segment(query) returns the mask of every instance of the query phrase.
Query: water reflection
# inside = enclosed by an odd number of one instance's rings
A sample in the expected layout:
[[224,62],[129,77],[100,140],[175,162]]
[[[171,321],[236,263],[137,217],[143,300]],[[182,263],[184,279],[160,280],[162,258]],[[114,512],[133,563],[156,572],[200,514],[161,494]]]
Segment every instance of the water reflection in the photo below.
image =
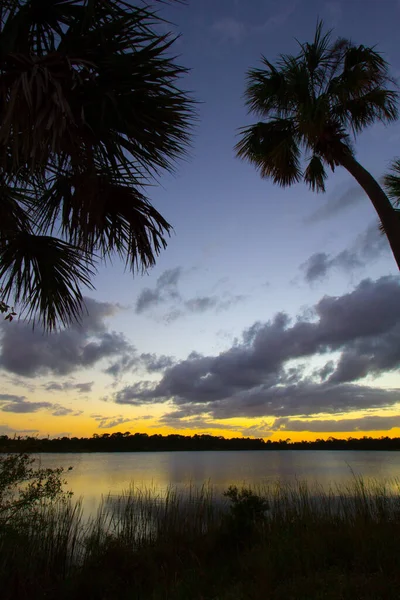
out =
[[76,498],[83,497],[83,509],[86,514],[93,514],[99,505],[102,497],[119,494],[132,485],[140,490],[149,489],[162,497],[170,486],[182,489],[186,486],[200,486],[207,482],[213,486],[217,493],[227,489],[229,485],[249,484],[256,486],[280,482],[289,484],[296,481],[306,481],[311,484],[317,483],[327,491],[330,486],[350,484],[355,474],[368,479],[375,479],[380,481],[393,480],[400,476],[400,453],[393,452],[343,451],[268,451],[216,452],[203,452],[116,453],[70,454],[44,454],[40,456],[43,467],[73,466],[73,470],[67,474],[69,488],[73,491]]

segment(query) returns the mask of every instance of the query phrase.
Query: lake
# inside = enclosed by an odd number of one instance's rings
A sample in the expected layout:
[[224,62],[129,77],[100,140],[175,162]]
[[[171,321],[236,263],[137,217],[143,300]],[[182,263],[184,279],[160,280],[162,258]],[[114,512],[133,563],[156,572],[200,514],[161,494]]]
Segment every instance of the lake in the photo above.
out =
[[306,480],[310,484],[317,483],[325,489],[337,484],[341,486],[351,483],[354,474],[380,481],[400,479],[400,452],[372,451],[242,451],[174,452],[101,453],[38,454],[43,467],[73,467],[72,471],[66,473],[68,484],[67,488],[73,490],[75,498],[83,497],[84,514],[91,514],[95,512],[103,496],[119,494],[131,486],[149,489],[162,496],[170,485],[182,489],[190,485],[197,486],[210,482],[217,492],[222,492],[232,485],[250,484],[254,486],[278,482],[289,483]]

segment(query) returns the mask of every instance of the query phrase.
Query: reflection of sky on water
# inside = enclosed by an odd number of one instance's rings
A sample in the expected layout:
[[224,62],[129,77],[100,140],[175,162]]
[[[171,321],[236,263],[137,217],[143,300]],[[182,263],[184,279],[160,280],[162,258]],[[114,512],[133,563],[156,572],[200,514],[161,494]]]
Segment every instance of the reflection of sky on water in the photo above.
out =
[[43,467],[73,466],[73,470],[67,473],[68,486],[74,493],[75,498],[84,497],[84,514],[94,513],[102,497],[119,494],[130,487],[149,490],[162,497],[170,486],[182,489],[190,485],[197,487],[208,482],[220,493],[231,485],[249,484],[256,486],[280,482],[288,484],[303,479],[312,484],[317,483],[325,489],[337,485],[344,486],[350,483],[355,475],[377,480],[392,480],[400,476],[400,453],[395,452],[339,451],[274,451],[220,452],[204,452],[122,453],[64,454],[42,454],[41,459]]

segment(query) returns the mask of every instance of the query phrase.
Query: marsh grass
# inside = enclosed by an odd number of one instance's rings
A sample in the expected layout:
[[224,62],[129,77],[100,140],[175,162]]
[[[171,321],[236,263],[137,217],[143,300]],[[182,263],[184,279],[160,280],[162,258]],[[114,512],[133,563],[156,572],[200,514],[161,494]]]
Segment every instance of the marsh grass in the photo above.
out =
[[144,600],[179,599],[236,600],[265,599],[392,599],[400,597],[400,482],[366,481],[355,475],[352,484],[327,490],[298,481],[291,485],[278,483],[267,486],[236,488],[224,497],[217,494],[210,484],[179,491],[171,487],[163,496],[152,490],[142,490],[132,487],[119,497],[107,496],[96,514],[89,520],[84,519],[80,503],[65,502],[41,507],[32,515],[24,517],[0,531],[0,586],[2,599],[107,599],[128,598]]

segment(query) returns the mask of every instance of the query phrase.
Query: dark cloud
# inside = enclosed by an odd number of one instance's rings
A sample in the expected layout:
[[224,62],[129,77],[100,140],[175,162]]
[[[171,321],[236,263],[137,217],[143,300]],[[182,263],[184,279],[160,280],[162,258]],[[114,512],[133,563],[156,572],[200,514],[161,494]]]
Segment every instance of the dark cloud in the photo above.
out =
[[238,303],[245,300],[246,296],[242,295],[232,295],[226,294],[222,297],[216,296],[203,296],[195,297],[185,301],[184,306],[188,313],[202,313],[214,309],[218,312],[225,310]]
[[45,402],[16,402],[14,403],[6,404],[1,406],[1,410],[4,412],[21,413],[31,413],[36,412],[44,408],[48,408],[52,406],[51,403]]
[[75,383],[68,381],[61,383],[55,382],[53,381],[45,384],[44,388],[48,391],[76,391],[82,394],[91,392],[94,381],[89,382]]
[[358,236],[354,243],[348,248],[335,255],[328,254],[325,252],[318,252],[312,255],[301,267],[304,272],[304,278],[309,283],[324,279],[332,270],[339,270],[350,273],[356,269],[365,267],[388,251],[389,246],[386,237],[379,230],[377,223],[372,223],[365,232]]
[[88,313],[83,316],[81,324],[74,324],[70,328],[46,335],[37,330],[33,330],[29,323],[15,322],[12,327],[2,325],[0,364],[2,368],[10,372],[27,377],[50,374],[64,376],[84,368],[92,367],[102,360],[129,362],[135,351],[123,334],[107,331],[106,318],[115,314],[120,309],[117,305],[86,299]]
[[76,411],[78,410],[73,409],[57,404],[53,406],[53,409],[51,414],[54,416],[63,416],[70,415],[75,416],[79,416],[84,412],[81,410]]
[[189,312],[198,313],[202,313],[213,308],[217,307],[219,300],[217,296],[205,296],[201,297],[194,298],[187,300],[184,304],[186,308]]
[[152,372],[157,372],[162,371],[170,367],[175,363],[175,359],[173,357],[164,355],[157,356],[156,354],[152,353],[142,353],[140,356],[140,360],[142,364],[143,364],[147,371]]
[[318,252],[311,255],[309,259],[301,266],[305,273],[304,277],[307,282],[311,283],[317,280],[325,278],[331,266],[331,260],[328,254],[324,252]]
[[21,402],[25,400],[27,396],[10,394],[5,393],[7,394],[0,394],[0,403],[5,402]]
[[43,409],[49,410],[53,416],[64,416],[68,414],[72,414],[75,416],[81,415],[82,411],[77,411],[63,406],[57,403],[53,403],[44,401],[40,402],[28,401],[25,396],[19,396],[8,394],[2,394],[0,398],[0,410],[4,412],[18,413],[22,414],[33,413]]
[[[152,392],[154,388],[152,382],[142,381],[142,382],[125,387],[115,393],[113,397],[114,401],[118,404],[126,404],[136,406],[140,406],[144,404],[150,404],[158,401],[152,396]],[[162,403],[166,399],[158,400]]]
[[[216,418],[227,418],[235,416],[277,416],[306,415],[363,409],[392,405],[400,401],[400,390],[388,390],[360,384],[359,380],[367,374],[375,376],[400,367],[400,286],[398,277],[383,277],[376,281],[364,280],[351,292],[339,297],[324,296],[311,310],[312,318],[299,318],[292,322],[285,313],[279,313],[268,323],[256,323],[243,333],[242,341],[216,356],[203,356],[194,352],[186,359],[166,369],[159,383],[143,381],[119,390],[114,396],[115,403],[137,405],[157,402],[172,402],[180,413],[178,418],[208,413]],[[314,372],[312,376],[305,374],[304,366],[297,363],[301,359],[323,356],[337,351],[341,357],[335,362],[329,357],[325,367]]]
[[136,304],[136,313],[139,314],[161,303],[163,300],[162,292],[157,289],[153,290],[149,288],[145,288],[141,293],[138,298]]
[[132,421],[132,418],[116,417],[114,418],[108,418],[104,419],[99,422],[98,427],[100,429],[110,429],[115,427]]
[[345,210],[367,200],[365,193],[360,186],[352,186],[338,195],[337,193],[333,194],[331,198],[305,219],[305,222],[311,224],[327,220],[339,214]]
[[197,416],[193,418],[189,418],[183,420],[171,413],[167,413],[159,419],[158,424],[152,427],[166,426],[175,429],[188,429],[194,431],[206,433],[212,430],[218,429],[221,430],[228,430],[240,433],[243,428],[238,425],[232,425],[219,423],[214,420],[208,420]]
[[181,267],[175,267],[177,268],[167,270],[158,278],[154,289],[146,288],[142,291],[137,300],[135,309],[137,314],[140,314],[156,306],[174,299],[179,298],[179,293],[177,290],[178,283],[182,275],[182,271]]
[[373,415],[354,419],[350,419],[306,420],[298,420],[286,418],[276,419],[271,428],[272,430],[285,431],[294,431],[299,432],[303,431],[312,432],[334,432],[385,431],[400,427],[400,415],[388,416],[381,416]]
[[97,428],[104,429],[112,428],[125,423],[132,423],[136,421],[141,421],[146,420],[153,419],[153,415],[143,415],[141,416],[128,418],[121,415],[111,417],[98,414],[91,414],[90,416],[99,423]]
[[188,299],[183,299],[179,291],[178,287],[183,271],[179,266],[175,268],[165,271],[157,280],[155,288],[146,288],[142,291],[137,300],[135,309],[137,314],[141,314],[154,308],[161,305],[168,305],[170,308],[164,316],[164,321],[170,323],[187,314],[201,314],[209,310],[226,310],[231,306],[243,300],[246,296],[238,295],[224,294],[223,296],[209,295],[196,296]]
[[284,416],[299,415],[332,414],[394,405],[400,401],[400,390],[388,390],[360,384],[343,384],[331,385],[306,381],[301,381],[292,385],[259,386],[259,388],[239,393],[227,399],[225,398],[211,406],[212,415],[216,418],[245,417]]

